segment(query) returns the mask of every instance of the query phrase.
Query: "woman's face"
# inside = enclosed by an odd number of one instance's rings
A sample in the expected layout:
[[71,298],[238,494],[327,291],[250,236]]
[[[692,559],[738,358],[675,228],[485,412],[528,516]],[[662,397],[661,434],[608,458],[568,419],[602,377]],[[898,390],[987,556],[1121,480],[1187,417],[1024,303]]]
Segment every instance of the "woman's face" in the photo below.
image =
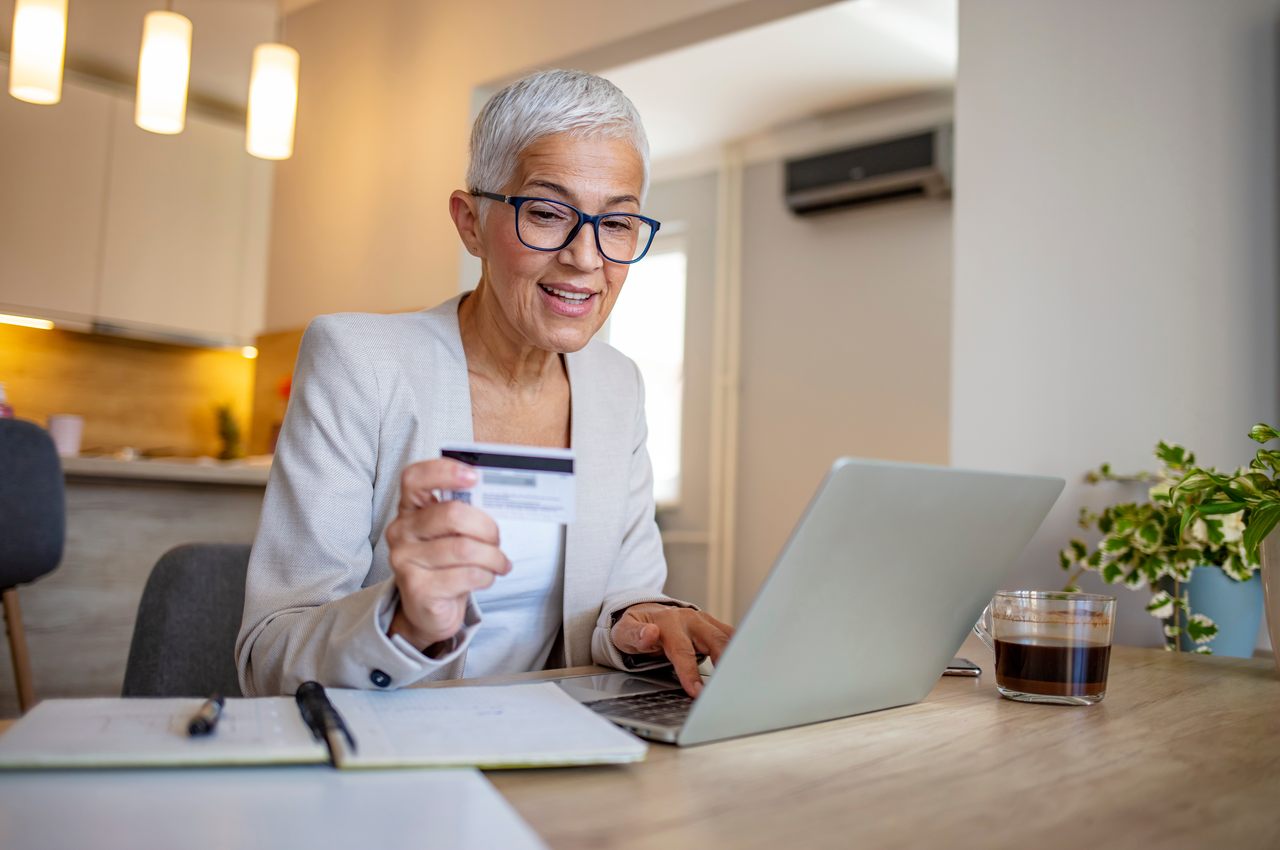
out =
[[[593,229],[585,224],[569,245],[558,251],[539,251],[526,247],[518,238],[514,221],[516,211],[512,205],[463,195],[479,209],[481,204],[489,206],[482,223],[454,213],[467,248],[482,259],[485,280],[502,316],[498,318],[522,343],[544,350],[566,353],[582,349],[605,322],[626,280],[628,266],[605,260],[598,250]],[[557,134],[535,142],[520,156],[515,175],[506,187],[478,187],[510,196],[534,196],[565,202],[587,213],[640,212],[639,199],[643,184],[643,160],[626,140]],[[589,296],[579,301],[555,294],[554,290]]]

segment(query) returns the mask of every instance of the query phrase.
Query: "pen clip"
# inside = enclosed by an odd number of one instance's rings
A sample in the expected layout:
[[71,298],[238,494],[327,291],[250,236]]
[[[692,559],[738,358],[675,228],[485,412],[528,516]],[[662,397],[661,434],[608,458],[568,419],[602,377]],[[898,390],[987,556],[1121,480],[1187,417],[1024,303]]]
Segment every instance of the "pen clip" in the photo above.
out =
[[335,750],[335,734],[340,732],[352,754],[357,751],[356,743],[343,718],[329,700],[322,685],[314,681],[308,681],[301,684],[295,693],[295,699],[304,722],[311,731],[314,739],[325,743],[329,751],[331,764],[336,766],[338,762]]

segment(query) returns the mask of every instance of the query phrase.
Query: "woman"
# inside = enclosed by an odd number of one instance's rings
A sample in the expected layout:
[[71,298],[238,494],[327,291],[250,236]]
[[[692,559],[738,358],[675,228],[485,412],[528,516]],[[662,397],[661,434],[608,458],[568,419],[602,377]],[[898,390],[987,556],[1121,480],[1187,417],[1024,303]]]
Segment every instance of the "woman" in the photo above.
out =
[[[476,290],[425,312],[393,315],[343,314],[317,318],[305,333],[247,578],[244,618],[235,653],[245,694],[288,694],[308,678],[333,686],[394,688],[420,681],[593,663],[634,670],[670,663],[690,696],[700,693],[696,655],[718,658],[733,630],[695,607],[662,595],[666,569],[654,512],[640,376],[631,360],[592,338],[610,314],[631,263],[643,257],[658,223],[639,215],[648,180],[648,143],[633,104],[608,81],[580,72],[552,71],[531,75],[495,95],[479,114],[472,133],[467,192],[453,192],[449,210],[466,249],[482,261]],[[577,520],[570,526],[503,522],[461,501],[438,501],[435,492],[467,488],[477,480],[468,466],[439,457],[442,443],[472,441],[572,448],[575,455]]]

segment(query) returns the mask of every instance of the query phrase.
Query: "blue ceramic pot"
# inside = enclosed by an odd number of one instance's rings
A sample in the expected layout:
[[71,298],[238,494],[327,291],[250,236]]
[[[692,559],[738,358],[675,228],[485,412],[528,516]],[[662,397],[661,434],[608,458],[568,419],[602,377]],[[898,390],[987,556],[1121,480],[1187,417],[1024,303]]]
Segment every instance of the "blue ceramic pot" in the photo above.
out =
[[[1191,580],[1186,587],[1192,612],[1208,616],[1218,627],[1218,633],[1208,645],[1216,656],[1252,657],[1260,628],[1263,609],[1263,590],[1259,574],[1255,573],[1249,581],[1239,582],[1229,578],[1219,567],[1201,566],[1194,569]],[[1196,646],[1185,634],[1180,637],[1181,650],[1193,652]]]

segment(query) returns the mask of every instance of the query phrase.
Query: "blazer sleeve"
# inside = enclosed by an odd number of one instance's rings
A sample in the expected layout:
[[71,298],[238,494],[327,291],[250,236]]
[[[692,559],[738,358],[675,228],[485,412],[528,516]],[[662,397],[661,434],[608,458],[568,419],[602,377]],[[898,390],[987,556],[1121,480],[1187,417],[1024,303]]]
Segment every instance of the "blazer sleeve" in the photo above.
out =
[[374,527],[374,487],[381,410],[376,373],[352,328],[338,315],[313,320],[303,336],[294,376],[293,390],[280,436],[247,573],[243,619],[235,650],[241,688],[246,696],[293,693],[301,682],[314,679],[325,685],[350,688],[395,687],[416,682],[452,663],[462,654],[479,622],[479,612],[470,604],[464,626],[446,655],[431,659],[403,639],[385,634],[399,597],[392,578],[366,586],[380,529]]
[[643,380],[637,367],[631,363],[638,389],[636,409],[631,430],[631,452],[625,526],[619,555],[610,576],[592,641],[592,655],[595,663],[625,670],[641,670],[670,665],[661,657],[628,655],[617,649],[611,638],[611,627],[626,608],[644,602],[658,602],[697,610],[697,605],[668,597],[663,592],[667,571],[660,531],[656,522],[652,467],[647,448],[647,426],[645,417]]

